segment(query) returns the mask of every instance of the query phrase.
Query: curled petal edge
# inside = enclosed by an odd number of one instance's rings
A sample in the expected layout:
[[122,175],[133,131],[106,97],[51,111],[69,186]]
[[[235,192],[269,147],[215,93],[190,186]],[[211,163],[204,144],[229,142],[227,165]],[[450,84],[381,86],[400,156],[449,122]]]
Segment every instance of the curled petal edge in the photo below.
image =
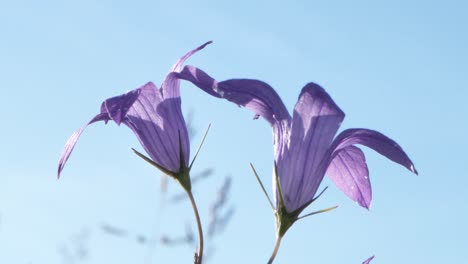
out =
[[413,163],[407,155],[403,150],[396,142],[379,132],[373,130],[367,129],[347,129],[338,135],[333,142],[332,149],[334,153],[341,149],[352,145],[359,144],[363,145],[372,149],[382,155],[386,157],[394,162],[399,164],[403,166],[412,172],[417,175],[418,173]]

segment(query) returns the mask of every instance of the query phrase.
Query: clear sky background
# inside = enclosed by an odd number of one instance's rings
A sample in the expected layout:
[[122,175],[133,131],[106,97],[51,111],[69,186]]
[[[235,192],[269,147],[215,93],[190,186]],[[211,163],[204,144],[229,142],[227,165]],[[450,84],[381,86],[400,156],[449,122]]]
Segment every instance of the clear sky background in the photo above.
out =
[[[184,236],[187,224],[194,225],[192,212],[187,200],[172,204],[171,197],[180,193],[180,187],[170,181],[166,194],[160,191],[160,173],[133,154],[130,148],[143,149],[128,128],[102,123],[89,127],[80,140],[60,180],[56,179],[57,161],[68,137],[98,112],[101,101],[152,81],[159,85],[175,61],[186,52],[210,39],[215,42],[187,62],[202,68],[219,80],[231,78],[257,78],[272,84],[291,111],[303,85],[310,81],[320,83],[347,115],[341,129],[359,127],[376,129],[397,141],[413,160],[421,176],[416,176],[370,150],[365,149],[373,188],[373,200],[370,212],[345,197],[327,178],[322,185],[331,187],[307,212],[335,205],[341,206],[333,212],[308,218],[295,224],[284,239],[275,263],[359,263],[375,253],[374,263],[462,263],[468,256],[468,192],[467,123],[468,51],[468,5],[462,1],[289,1],[41,1],[0,1],[0,76],[2,127],[0,134],[0,263],[145,263],[191,263],[194,245],[165,246],[158,242],[162,235]],[[225,101],[214,99],[186,82],[181,88],[184,113],[193,113],[193,126],[196,132],[191,145],[195,149],[207,125],[213,123],[208,139],[195,165],[195,172],[213,167],[215,174],[194,185],[194,194],[199,204],[203,220],[207,225],[210,204],[215,200],[217,190],[227,176],[233,177],[225,212],[232,206],[236,210],[222,233],[210,241],[208,263],[265,263],[271,254],[275,238],[274,217],[249,168],[252,161],[270,191],[273,156],[271,129],[264,120],[252,120],[253,113]],[[112,235],[102,229],[103,224],[126,230],[127,236]],[[141,244],[133,238],[140,233],[151,240]],[[87,253],[83,259],[73,258],[81,248]]]

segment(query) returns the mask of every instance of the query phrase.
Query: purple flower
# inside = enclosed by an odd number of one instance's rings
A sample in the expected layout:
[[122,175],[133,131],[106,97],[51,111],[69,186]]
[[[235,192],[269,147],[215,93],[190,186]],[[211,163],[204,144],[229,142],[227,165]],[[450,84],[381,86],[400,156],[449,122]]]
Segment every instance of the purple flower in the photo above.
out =
[[197,207],[191,190],[190,171],[198,151],[189,166],[190,148],[187,128],[181,111],[180,84],[178,75],[185,61],[192,55],[212,42],[210,41],[184,55],[176,62],[159,89],[151,82],[125,94],[107,99],[102,103],[100,112],[85,125],[76,131],[67,141],[59,162],[58,173],[59,177],[79,137],[87,126],[98,121],[102,121],[106,123],[112,119],[117,125],[124,124],[133,131],[150,158],[135,150],[136,154],[179,182],[188,195],[193,208],[197,223],[199,242],[198,250],[195,256],[196,264],[202,263],[203,251],[203,232]]
[[362,264],[369,264],[374,258],[374,256],[371,256],[371,257],[364,261]]
[[187,128],[181,110],[181,105],[179,81],[177,75],[186,59],[212,42],[208,42],[203,45],[189,52],[179,59],[167,76],[160,89],[150,82],[125,94],[107,99],[101,105],[100,112],[85,125],[76,131],[67,141],[59,162],[58,173],[59,177],[78,139],[86,127],[91,124],[100,121],[106,122],[113,120],[117,125],[124,124],[134,132],[144,149],[152,159],[150,160],[138,152],[135,152],[166,173],[174,177],[189,169],[190,146]]
[[234,79],[218,82],[201,70],[191,66],[185,66],[178,77],[189,81],[213,96],[226,99],[240,106],[244,106],[255,113],[255,119],[261,116],[273,127],[275,172],[274,182],[277,217],[289,219],[280,219],[282,230],[278,233],[282,236],[303,210],[312,202],[325,175],[329,176],[332,180],[348,197],[357,202],[363,207],[369,208],[372,196],[368,170],[364,154],[356,145],[358,144],[366,146],[417,174],[413,164],[409,158],[397,143],[377,131],[366,129],[348,129],[335,136],[345,115],[323,88],[314,83],[309,83],[301,90],[292,118],[281,99],[271,86],[259,80],[245,79]]

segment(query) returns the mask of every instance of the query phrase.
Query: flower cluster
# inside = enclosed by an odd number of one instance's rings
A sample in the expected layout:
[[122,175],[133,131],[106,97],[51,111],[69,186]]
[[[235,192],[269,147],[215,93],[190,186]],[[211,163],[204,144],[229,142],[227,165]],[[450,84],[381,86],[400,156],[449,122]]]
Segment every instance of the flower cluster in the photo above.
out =
[[[210,95],[247,108],[255,113],[255,119],[261,116],[272,126],[274,142],[274,160],[273,169],[274,203],[270,200],[276,219],[276,246],[268,263],[272,263],[276,255],[282,238],[290,227],[298,220],[307,216],[332,210],[336,207],[319,210],[305,215],[301,215],[304,209],[316,200],[323,191],[317,195],[322,180],[327,175],[342,192],[361,206],[368,209],[371,203],[372,191],[364,153],[357,145],[366,146],[416,174],[418,174],[412,162],[402,149],[396,142],[379,132],[364,128],[347,129],[337,134],[345,114],[322,87],[314,83],[309,83],[302,88],[291,116],[280,97],[272,87],[263,81],[251,79],[233,79],[218,81],[202,70],[193,66],[183,66],[184,61],[211,42],[207,43],[191,51],[177,61],[159,89],[151,82],[125,94],[105,100],[101,106],[100,112],[84,126],[76,131],[67,142],[59,162],[58,175],[59,177],[80,135],[88,125],[100,121],[108,122],[112,120],[119,125],[123,123],[134,132],[149,157],[135,150],[136,154],[179,182],[192,202],[199,232],[199,244],[194,263],[201,263],[203,255],[203,234],[196,204],[191,191],[190,170],[194,162],[189,163],[190,153],[189,137],[182,113],[179,82],[183,80],[190,82]],[[372,256],[363,263],[370,263]],[[258,179],[255,169],[251,167]],[[262,183],[261,188],[266,193]]]

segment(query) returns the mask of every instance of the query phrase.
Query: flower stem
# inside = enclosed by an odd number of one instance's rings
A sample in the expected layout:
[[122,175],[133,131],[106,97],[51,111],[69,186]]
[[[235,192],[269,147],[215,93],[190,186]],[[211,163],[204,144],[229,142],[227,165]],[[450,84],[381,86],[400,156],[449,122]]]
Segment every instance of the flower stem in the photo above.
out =
[[272,254],[268,262],[268,264],[272,264],[276,256],[279,249],[280,244],[281,242],[281,238],[283,237],[278,236],[276,240],[275,246]]
[[203,251],[204,243],[202,227],[200,218],[198,210],[193,195],[191,191],[187,190],[187,193],[193,208],[196,219],[198,232],[199,238],[199,244],[198,251],[196,254],[195,263],[193,264],[202,264]]

